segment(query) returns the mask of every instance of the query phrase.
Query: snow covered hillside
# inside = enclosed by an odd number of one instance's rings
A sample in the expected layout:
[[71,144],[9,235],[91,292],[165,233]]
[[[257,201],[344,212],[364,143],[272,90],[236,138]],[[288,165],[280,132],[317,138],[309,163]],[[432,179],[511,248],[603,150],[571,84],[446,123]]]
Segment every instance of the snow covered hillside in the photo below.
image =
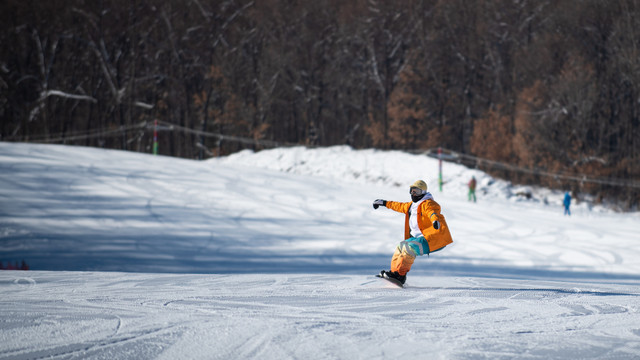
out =
[[[420,155],[336,147],[312,150],[297,148],[241,153],[204,162],[90,148],[0,142],[0,261],[26,261],[31,271],[0,271],[0,359],[77,358],[108,359],[240,359],[413,358],[472,359],[640,358],[640,217],[636,214],[618,214],[578,204],[572,217],[563,217],[559,193],[536,188],[534,200],[526,201],[514,195],[519,191],[478,171],[446,163],[444,192],[437,191],[437,161]],[[389,266],[390,255],[403,233],[403,216],[384,208],[373,210],[370,203],[377,198],[408,201],[408,185],[420,177],[427,181],[451,228],[455,243],[442,251],[416,260],[404,290],[396,288],[371,275]],[[473,174],[480,183],[478,203],[466,202],[466,183]]]

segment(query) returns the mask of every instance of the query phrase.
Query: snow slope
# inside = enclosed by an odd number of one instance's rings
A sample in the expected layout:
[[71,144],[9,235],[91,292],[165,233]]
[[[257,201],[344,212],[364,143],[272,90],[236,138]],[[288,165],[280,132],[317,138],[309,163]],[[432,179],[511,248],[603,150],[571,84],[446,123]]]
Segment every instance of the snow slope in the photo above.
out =
[[[514,195],[518,190],[475,170],[445,163],[445,189],[436,191],[437,161],[423,156],[370,150],[356,151],[343,147],[310,150],[297,148],[241,153],[204,162],[90,148],[0,142],[0,262],[26,260],[32,271],[0,271],[0,359],[79,358],[104,359],[328,359],[382,359],[402,357],[409,359],[547,359],[580,358],[635,359],[640,357],[640,217],[636,214],[618,214],[578,204],[571,218],[563,217],[557,193],[536,188],[534,200],[525,201]],[[372,210],[373,199],[408,200],[407,185],[419,178],[426,179],[452,230],[455,243],[428,258],[418,258],[403,290],[371,276],[388,265],[391,253],[402,235],[403,216],[385,209]],[[466,202],[465,184],[473,173],[482,185],[477,204]]]

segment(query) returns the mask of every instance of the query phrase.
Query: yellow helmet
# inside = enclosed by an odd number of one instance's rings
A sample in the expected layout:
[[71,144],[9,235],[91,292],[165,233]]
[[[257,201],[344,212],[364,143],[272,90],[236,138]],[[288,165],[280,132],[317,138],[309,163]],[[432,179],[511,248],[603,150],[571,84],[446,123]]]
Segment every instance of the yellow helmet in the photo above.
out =
[[425,181],[421,180],[416,180],[410,187],[410,191],[412,187],[413,188],[417,188],[421,189],[423,193],[426,193],[427,191],[427,185]]

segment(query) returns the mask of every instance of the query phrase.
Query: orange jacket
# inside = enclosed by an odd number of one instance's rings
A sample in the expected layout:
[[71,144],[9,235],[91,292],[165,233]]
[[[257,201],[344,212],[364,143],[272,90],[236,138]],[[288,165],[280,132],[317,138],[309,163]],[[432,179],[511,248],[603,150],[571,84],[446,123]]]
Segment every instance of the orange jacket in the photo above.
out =
[[[453,242],[452,237],[445,219],[441,213],[441,208],[439,204],[431,198],[422,202],[418,208],[418,214],[417,222],[421,231],[429,245],[429,251],[433,252],[440,249]],[[392,210],[405,214],[405,240],[411,237],[409,222],[409,211],[413,202],[403,202],[387,201],[386,207]],[[438,231],[433,227],[433,223],[437,220],[441,223]]]

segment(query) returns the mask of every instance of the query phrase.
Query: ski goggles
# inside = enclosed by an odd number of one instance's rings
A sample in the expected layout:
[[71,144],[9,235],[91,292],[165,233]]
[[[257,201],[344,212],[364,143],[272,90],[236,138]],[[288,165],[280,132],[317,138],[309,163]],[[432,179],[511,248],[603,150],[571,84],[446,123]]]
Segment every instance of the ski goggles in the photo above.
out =
[[411,187],[410,189],[410,193],[412,196],[416,196],[424,194],[424,191],[421,189],[417,187]]

